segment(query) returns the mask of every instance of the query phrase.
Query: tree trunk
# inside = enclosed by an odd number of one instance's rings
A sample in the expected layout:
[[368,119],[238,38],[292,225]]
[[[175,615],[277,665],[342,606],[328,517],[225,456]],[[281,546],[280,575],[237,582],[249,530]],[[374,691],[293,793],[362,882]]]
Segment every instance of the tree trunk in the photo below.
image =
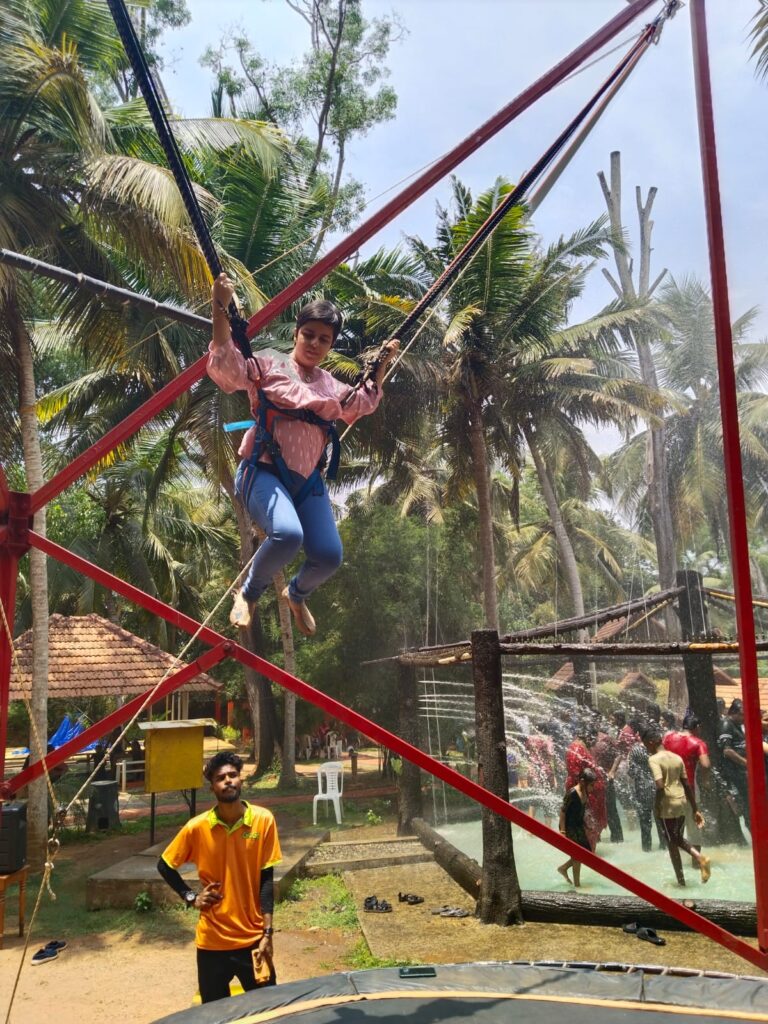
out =
[[[547,507],[569,591],[571,598],[573,615],[581,617],[585,614],[583,594],[576,557],[560,509],[554,486],[548,468],[540,451],[532,428],[527,424],[523,430],[527,445],[531,453],[544,500]],[[589,638],[587,630],[580,630],[579,634],[581,641],[586,642]]]
[[[674,527],[669,500],[669,484],[666,460],[666,438],[664,423],[649,428],[647,482],[649,508],[657,554],[660,589],[666,589],[673,586],[677,569]],[[632,278],[632,264],[627,253],[615,248],[614,253],[619,283],[604,271],[619,299],[629,303],[650,298],[667,271],[663,271],[652,284],[650,278],[651,239],[653,226],[651,212],[657,191],[655,187],[650,188],[644,204],[639,186],[636,190],[636,202],[640,231],[640,263],[637,289]],[[614,150],[611,154],[610,188],[602,171],[598,176],[606,203],[612,232],[616,239],[623,239],[621,207],[621,174],[620,153]],[[658,391],[658,382],[651,345],[647,339],[636,332],[624,331],[622,336],[636,348],[642,381],[648,387]],[[665,618],[669,640],[678,635],[677,621],[671,609],[666,609]]]
[[[283,696],[284,716],[280,782],[281,786],[293,787],[296,783],[295,757],[296,743],[296,694],[286,689]],[[292,616],[287,599],[282,596],[285,585],[285,575],[281,572],[274,577],[274,584],[277,596],[281,638],[284,656],[284,669],[295,676],[296,671]]]
[[[264,773],[273,762],[275,751],[276,727],[273,696],[270,682],[250,667],[243,666],[244,683],[252,720],[256,774]],[[242,504],[234,495],[234,484],[229,474],[222,474],[222,485],[233,503],[240,540],[241,565],[245,565],[252,556],[254,544],[250,520]],[[260,619],[257,610],[253,616],[248,630],[239,630],[240,638],[246,648],[253,653],[259,654],[263,653],[263,638]]]
[[[44,756],[47,750],[48,660],[48,623],[49,615],[47,565],[47,557],[34,547],[29,550],[33,648],[30,737],[29,744],[33,762]],[[42,459],[37,417],[34,368],[31,338],[21,320],[17,319],[13,326],[19,374],[20,417],[25,468],[28,489],[31,493],[43,486],[44,481]],[[46,781],[44,777],[30,784],[27,811],[27,853],[30,864],[36,869],[44,862],[48,832],[48,794]],[[46,533],[46,512],[44,508],[35,514],[33,524],[35,531],[44,537]]]
[[481,406],[475,398],[467,398],[470,429],[470,443],[472,455],[472,468],[477,498],[483,579],[483,596],[485,623],[487,627],[498,631],[499,626],[496,587],[496,569],[494,545],[490,477]]
[[[486,790],[509,802],[509,788],[507,771],[505,726],[498,633],[494,630],[477,630],[472,633],[472,662],[475,697],[476,734],[479,780]],[[505,925],[523,922],[520,898],[520,888],[516,871],[510,822],[482,806],[483,859],[482,878],[477,913],[482,923]]]

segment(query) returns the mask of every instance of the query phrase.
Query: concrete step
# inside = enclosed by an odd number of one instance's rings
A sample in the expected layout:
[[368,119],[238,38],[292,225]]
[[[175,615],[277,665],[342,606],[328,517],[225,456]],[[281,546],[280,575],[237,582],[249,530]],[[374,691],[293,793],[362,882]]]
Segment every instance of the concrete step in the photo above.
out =
[[[86,907],[90,910],[109,908],[133,908],[137,895],[147,892],[156,904],[178,902],[178,897],[157,873],[157,860],[168,843],[162,842],[89,877],[86,884]],[[295,832],[280,830],[280,841],[283,858],[274,871],[277,899],[283,898],[295,879],[305,874],[306,861],[316,847],[330,838],[330,832],[319,833]],[[180,869],[181,876],[195,889],[201,888],[195,865],[187,864]]]

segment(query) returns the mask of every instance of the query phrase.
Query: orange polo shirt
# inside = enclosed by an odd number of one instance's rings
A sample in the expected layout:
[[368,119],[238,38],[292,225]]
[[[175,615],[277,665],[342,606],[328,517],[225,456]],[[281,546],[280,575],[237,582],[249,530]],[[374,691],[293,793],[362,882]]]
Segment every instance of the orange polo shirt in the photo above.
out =
[[271,811],[243,801],[243,815],[234,825],[228,826],[219,819],[215,808],[188,821],[163,853],[162,858],[170,867],[177,869],[189,861],[197,866],[200,881],[204,886],[216,881],[221,883],[221,900],[209,909],[201,911],[196,930],[196,946],[203,949],[220,950],[248,947],[260,939],[263,932],[263,919],[259,904],[261,871],[280,862],[281,853],[275,821]]

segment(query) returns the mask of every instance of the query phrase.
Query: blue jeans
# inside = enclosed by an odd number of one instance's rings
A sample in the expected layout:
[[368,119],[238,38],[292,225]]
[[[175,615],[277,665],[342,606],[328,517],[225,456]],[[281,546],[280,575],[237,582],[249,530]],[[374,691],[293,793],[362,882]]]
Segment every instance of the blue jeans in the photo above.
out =
[[[250,517],[267,535],[257,550],[242,590],[247,600],[253,601],[259,598],[272,582],[274,575],[293,559],[303,545],[306,557],[297,574],[289,581],[289,593],[292,600],[302,602],[339,568],[343,559],[343,550],[327,491],[322,480],[296,509],[288,492],[278,477],[263,469],[257,470],[244,460],[239,465],[235,480],[235,495],[243,502],[244,475],[248,472],[247,481],[255,471],[255,477],[247,495],[247,510]],[[294,493],[298,492],[305,478],[296,473],[291,473],[295,483]]]

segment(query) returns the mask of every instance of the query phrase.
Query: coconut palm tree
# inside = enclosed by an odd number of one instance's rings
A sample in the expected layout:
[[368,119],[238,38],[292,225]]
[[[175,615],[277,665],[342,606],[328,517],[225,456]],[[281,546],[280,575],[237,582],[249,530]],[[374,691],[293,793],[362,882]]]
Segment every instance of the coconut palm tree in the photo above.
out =
[[[116,135],[127,132],[142,137],[134,105],[106,117],[90,91],[89,71],[110,66],[117,58],[119,44],[106,6],[66,0],[7,0],[0,9],[0,35],[4,57],[0,67],[0,136],[0,244],[10,249],[28,251],[91,275],[116,280],[111,256],[122,250],[134,266],[142,266],[186,294],[201,294],[208,277],[207,269],[188,228],[186,214],[171,176],[165,168],[121,151]],[[30,286],[4,267],[0,271],[0,352],[9,371],[0,376],[0,403],[4,410],[19,408],[18,416],[5,412],[1,424],[5,439],[22,447],[28,487],[33,490],[43,485],[43,461],[38,430],[34,318],[56,307],[57,292]],[[45,558],[33,549],[30,560],[35,660],[33,666],[33,720],[42,743],[46,728],[48,603]],[[116,314],[91,301],[80,306],[81,324],[97,349],[115,334]],[[33,786],[30,804],[30,851],[36,860],[47,829],[47,804],[43,784]],[[36,531],[45,533],[45,514],[42,510],[35,518]],[[137,390],[135,378],[127,393]]]
[[[433,431],[449,468],[446,492],[449,501],[459,500],[471,490],[477,503],[486,623],[498,627],[496,564],[491,495],[491,474],[495,465],[516,479],[528,449],[533,459],[565,567],[575,615],[584,610],[578,568],[559,507],[557,486],[553,473],[555,451],[566,445],[573,465],[581,470],[585,485],[600,467],[578,424],[621,423],[624,427],[649,408],[650,396],[638,381],[633,364],[622,352],[617,328],[643,316],[642,312],[610,307],[585,323],[566,327],[570,306],[582,290],[591,263],[608,252],[611,240],[603,219],[543,250],[521,208],[512,210],[454,284],[440,308],[431,332],[431,365],[440,367],[436,380],[440,409]],[[500,180],[474,202],[468,190],[454,180],[453,211],[439,210],[436,246],[430,247],[418,239],[409,239],[411,252],[420,264],[420,278],[438,275],[512,187]]]
[[[661,383],[675,398],[675,406],[666,418],[670,498],[678,553],[698,544],[727,554],[729,546],[728,514],[723,471],[723,452],[715,337],[711,298],[707,289],[693,277],[670,281],[660,292],[657,310],[666,325],[666,334],[654,349]],[[765,527],[767,509],[765,481],[768,477],[768,398],[764,391],[768,376],[768,342],[748,340],[758,310],[751,309],[732,324],[743,466],[749,517],[753,526]],[[649,520],[648,497],[643,475],[645,432],[633,437],[609,459],[609,471],[624,512],[630,514],[641,529],[646,530]]]

